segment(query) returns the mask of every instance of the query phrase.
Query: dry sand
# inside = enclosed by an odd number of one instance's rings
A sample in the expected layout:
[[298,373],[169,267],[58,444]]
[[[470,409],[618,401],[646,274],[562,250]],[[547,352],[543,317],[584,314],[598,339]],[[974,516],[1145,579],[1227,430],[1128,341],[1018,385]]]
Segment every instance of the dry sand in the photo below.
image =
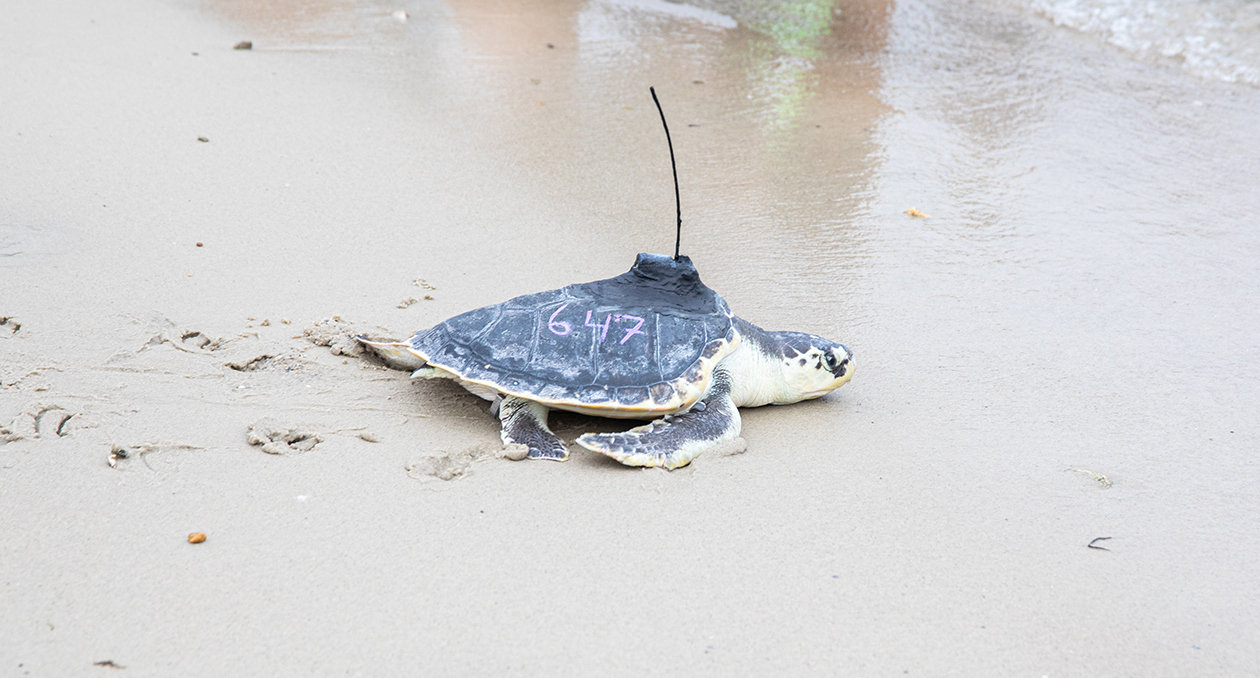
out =
[[[786,31],[772,4],[715,0],[686,7],[648,0],[571,2],[142,0],[19,2],[0,5],[0,565],[0,675],[697,675],[1224,676],[1260,674],[1260,466],[1256,459],[1260,383],[1258,89],[1197,79],[1169,65],[1142,62],[1003,3],[843,2],[820,31]],[[769,328],[813,331],[850,345],[860,367],[853,382],[821,401],[744,412],[746,449],[705,455],[678,472],[629,469],[577,448],[568,464],[506,460],[484,402],[447,383],[417,383],[362,358],[344,338],[354,328],[399,337],[481,304],[625,271],[636,252],[669,250],[674,209],[666,149],[646,86],[657,85],[674,128],[684,207],[683,248],[740,315]],[[564,415],[553,422],[564,438],[623,424]]]

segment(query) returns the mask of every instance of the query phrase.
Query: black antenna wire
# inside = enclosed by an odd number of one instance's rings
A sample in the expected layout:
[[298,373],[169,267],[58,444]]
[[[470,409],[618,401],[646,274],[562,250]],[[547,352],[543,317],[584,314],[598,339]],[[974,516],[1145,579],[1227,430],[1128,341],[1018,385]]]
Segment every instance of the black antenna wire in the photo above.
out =
[[667,123],[662,109],[654,89],[651,85],[649,89],[662,121],[669,146],[675,189],[677,217],[676,240],[674,260],[678,260],[680,255],[681,225],[681,208],[677,173],[674,152]]

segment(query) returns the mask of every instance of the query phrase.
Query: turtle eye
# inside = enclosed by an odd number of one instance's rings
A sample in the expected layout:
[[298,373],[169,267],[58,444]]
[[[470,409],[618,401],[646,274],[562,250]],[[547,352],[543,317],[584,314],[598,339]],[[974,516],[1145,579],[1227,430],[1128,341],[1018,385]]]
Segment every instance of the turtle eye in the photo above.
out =
[[838,366],[838,362],[836,356],[832,353],[828,353],[825,359],[825,363],[828,370],[834,372]]

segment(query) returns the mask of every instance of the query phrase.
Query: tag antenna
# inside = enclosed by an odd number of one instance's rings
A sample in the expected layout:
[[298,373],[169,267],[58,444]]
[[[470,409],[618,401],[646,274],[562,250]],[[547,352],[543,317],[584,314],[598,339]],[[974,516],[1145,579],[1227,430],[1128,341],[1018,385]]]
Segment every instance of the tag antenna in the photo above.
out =
[[677,219],[675,251],[674,260],[678,260],[680,253],[681,229],[681,207],[676,165],[672,142],[664,114],[654,89],[654,87],[649,87],[651,95],[660,115],[667,139],[667,143],[669,147],[675,190]]

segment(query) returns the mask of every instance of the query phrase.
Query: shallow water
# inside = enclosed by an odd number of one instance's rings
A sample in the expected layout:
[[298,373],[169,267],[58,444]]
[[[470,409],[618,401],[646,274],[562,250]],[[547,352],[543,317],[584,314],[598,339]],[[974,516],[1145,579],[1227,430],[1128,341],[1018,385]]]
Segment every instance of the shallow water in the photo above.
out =
[[1251,0],[1038,0],[1011,3],[1013,7],[1029,8],[1058,25],[1069,27],[1098,38],[1143,60],[1179,63],[1188,73],[1208,79],[1260,85],[1260,5]]

